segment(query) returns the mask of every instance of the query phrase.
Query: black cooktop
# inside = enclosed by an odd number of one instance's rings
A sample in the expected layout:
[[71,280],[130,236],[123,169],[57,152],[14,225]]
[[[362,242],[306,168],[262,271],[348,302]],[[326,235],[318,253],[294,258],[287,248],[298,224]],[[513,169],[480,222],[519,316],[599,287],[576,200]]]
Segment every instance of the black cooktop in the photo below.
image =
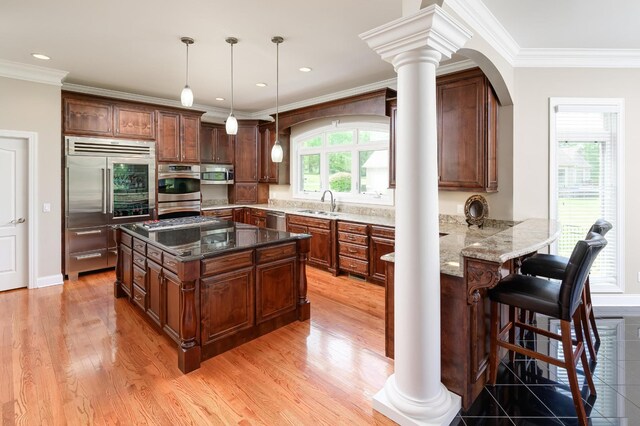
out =
[[175,218],[167,219],[146,221],[141,224],[143,228],[153,231],[167,229],[173,229],[214,222],[219,222],[219,219],[213,217],[203,216],[192,216],[188,217]]

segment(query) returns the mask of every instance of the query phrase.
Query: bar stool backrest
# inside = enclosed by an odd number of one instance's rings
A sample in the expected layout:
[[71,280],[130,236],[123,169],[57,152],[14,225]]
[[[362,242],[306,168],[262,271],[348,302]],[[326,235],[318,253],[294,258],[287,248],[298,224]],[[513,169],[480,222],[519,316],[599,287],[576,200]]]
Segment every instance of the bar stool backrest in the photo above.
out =
[[581,301],[581,295],[585,281],[589,274],[592,265],[599,252],[606,246],[607,242],[605,238],[596,232],[591,232],[587,235],[587,239],[578,241],[569,259],[561,285],[560,296],[561,320],[570,321],[574,313]]
[[586,238],[588,239],[588,235],[592,232],[594,232],[604,237],[612,228],[612,224],[604,219],[603,218],[599,218],[591,227],[588,233]]

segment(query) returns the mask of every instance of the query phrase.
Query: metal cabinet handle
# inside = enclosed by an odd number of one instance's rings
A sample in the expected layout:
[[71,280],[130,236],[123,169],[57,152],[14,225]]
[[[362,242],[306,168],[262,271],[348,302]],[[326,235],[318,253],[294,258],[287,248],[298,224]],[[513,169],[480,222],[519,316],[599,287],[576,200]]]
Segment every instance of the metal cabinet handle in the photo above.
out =
[[78,260],[83,260],[93,258],[102,257],[102,254],[100,253],[95,253],[93,254],[89,254],[85,255],[75,256],[75,259]]
[[135,295],[134,298],[136,301],[140,302],[142,299],[143,298],[139,295]]
[[102,213],[105,214],[107,213],[107,180],[106,171],[103,167],[102,170],[102,182],[103,186],[102,197]]
[[24,218],[18,218],[20,219],[15,219],[11,221],[10,220],[10,224],[20,224],[25,222],[27,220]]
[[75,235],[79,236],[82,235],[98,234],[102,233],[102,230],[92,230],[90,231],[83,231],[75,232]]

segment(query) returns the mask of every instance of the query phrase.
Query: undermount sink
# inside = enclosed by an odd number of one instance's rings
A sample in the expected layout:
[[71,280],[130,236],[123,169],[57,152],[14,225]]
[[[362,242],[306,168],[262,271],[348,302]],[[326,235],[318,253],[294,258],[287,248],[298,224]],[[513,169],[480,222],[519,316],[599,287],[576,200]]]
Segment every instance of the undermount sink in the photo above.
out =
[[338,214],[333,212],[322,211],[306,209],[304,210],[298,210],[299,213],[303,213],[310,214],[328,216],[335,216]]

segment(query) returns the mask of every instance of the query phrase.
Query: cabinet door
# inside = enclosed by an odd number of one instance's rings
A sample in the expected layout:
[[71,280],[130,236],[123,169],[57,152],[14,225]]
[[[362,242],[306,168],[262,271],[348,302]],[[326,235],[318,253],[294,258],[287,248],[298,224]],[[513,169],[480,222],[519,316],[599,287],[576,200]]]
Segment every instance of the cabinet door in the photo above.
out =
[[121,263],[122,276],[121,277],[123,290],[130,296],[132,295],[133,275],[133,259],[132,250],[128,247],[121,244],[120,247],[120,253],[122,258]]
[[260,129],[259,140],[259,182],[268,183],[277,183],[278,164],[271,161],[271,150],[275,142],[275,132],[265,126],[264,128]]
[[249,267],[217,276],[202,279],[200,284],[201,294],[201,312],[202,322],[201,337],[202,345],[206,344],[254,325],[254,293],[253,268]]
[[296,299],[297,293],[295,283],[296,261],[295,257],[292,257],[256,266],[256,323],[258,324],[278,316],[296,309]]
[[216,141],[216,155],[215,162],[219,164],[233,164],[235,157],[235,136],[229,135],[225,132],[227,131],[223,128],[217,129],[215,141]]
[[312,236],[310,243],[309,261],[323,267],[330,268],[332,265],[332,246],[333,242],[331,237],[331,233],[329,229],[324,229],[308,227],[308,233]]
[[371,266],[370,277],[373,279],[383,283],[386,277],[386,262],[380,259],[383,255],[391,253],[395,251],[394,246],[394,240],[390,239],[373,236],[371,236],[371,247],[370,268]]
[[113,119],[113,109],[111,104],[105,102],[74,99],[64,99],[64,132],[67,134],[76,134],[106,136],[113,136],[113,131],[112,127]]
[[173,162],[180,162],[180,114],[171,112],[158,111],[157,153],[158,157],[158,161]]
[[484,169],[484,160],[485,156],[484,141],[484,77],[473,77],[442,84],[437,86],[439,183],[440,188],[459,189],[481,189],[485,188]]
[[258,181],[257,158],[257,126],[240,126],[236,135],[235,150],[235,183],[255,183]]
[[161,321],[164,325],[163,326],[164,331],[175,341],[179,342],[180,309],[180,280],[176,275],[164,268],[162,272],[164,278],[163,280],[164,292],[162,301],[164,318],[161,317]]
[[207,125],[201,125],[200,130],[199,138],[200,144],[200,161],[203,162],[211,163],[215,162],[215,141],[217,130],[217,128]]
[[264,217],[253,215],[251,217],[251,222],[250,224],[263,228],[266,228],[266,218]]
[[231,197],[233,204],[241,204],[245,203],[250,204],[255,204],[258,200],[258,183],[236,183],[231,190]]
[[162,270],[161,266],[147,259],[147,295],[148,303],[147,314],[157,325],[161,326],[162,286]]
[[128,137],[139,139],[148,139],[152,140],[156,138],[155,125],[155,111],[135,107],[115,105],[114,109],[115,119],[115,136]]
[[188,163],[199,163],[200,159],[199,148],[199,140],[200,120],[198,116],[185,115],[181,115],[181,161]]
[[245,223],[245,208],[237,208],[233,209],[233,220],[236,222]]

